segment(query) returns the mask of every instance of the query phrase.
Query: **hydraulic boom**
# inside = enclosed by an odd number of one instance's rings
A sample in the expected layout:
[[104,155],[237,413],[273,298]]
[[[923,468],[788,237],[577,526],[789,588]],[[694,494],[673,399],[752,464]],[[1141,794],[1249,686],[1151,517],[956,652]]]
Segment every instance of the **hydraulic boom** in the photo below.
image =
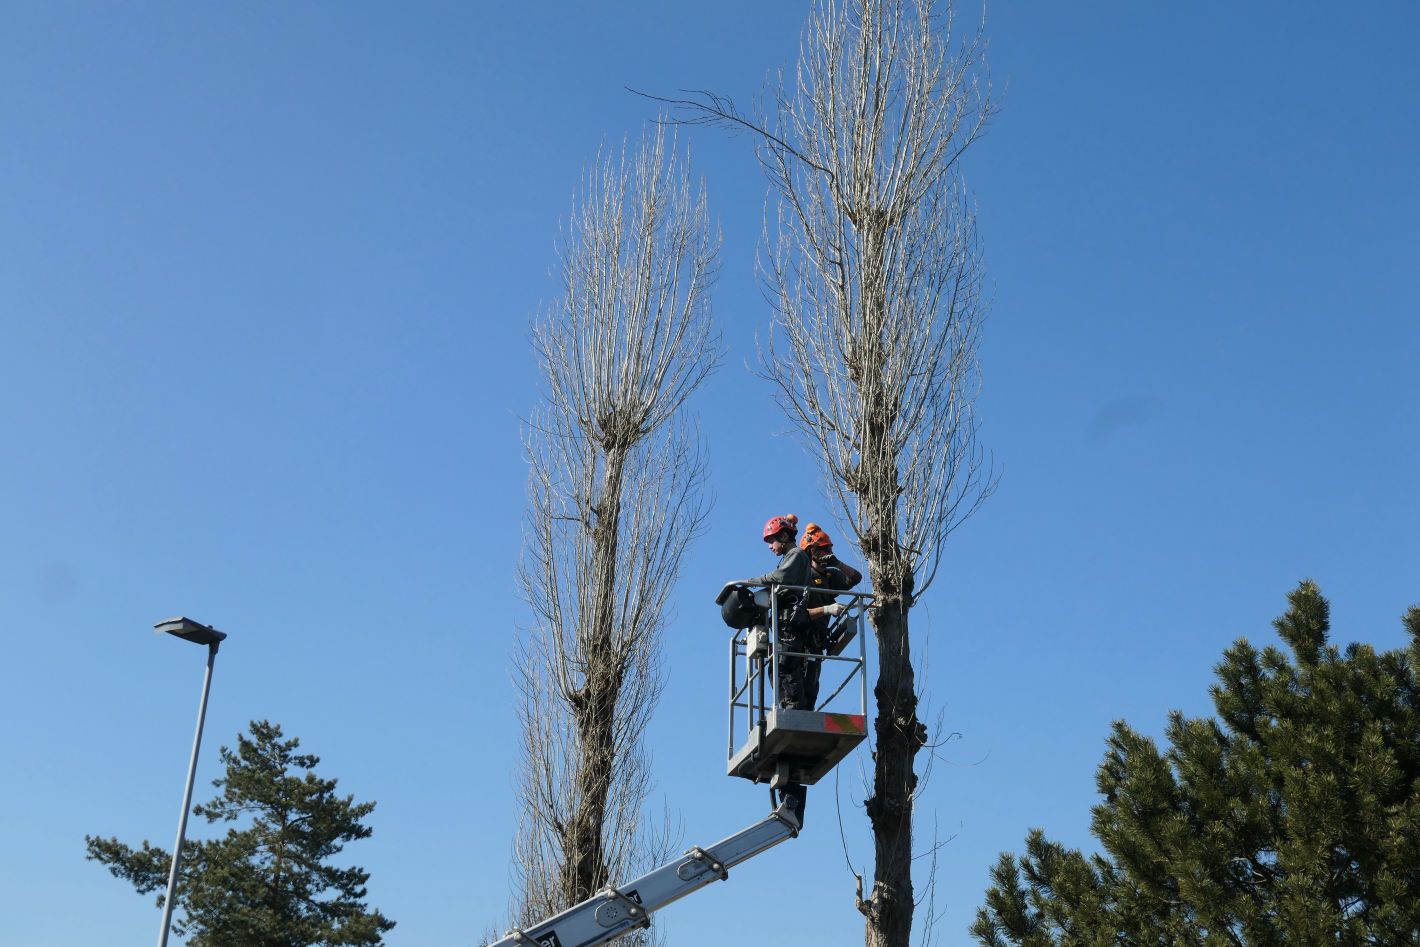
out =
[[729,869],[798,834],[799,824],[783,804],[766,818],[707,849],[695,847],[680,857],[620,887],[608,887],[582,902],[525,930],[515,929],[489,947],[593,947],[613,940],[634,929],[650,927],[650,914],[714,881],[727,878]]
[[[850,597],[851,610],[828,627],[827,654],[819,646],[806,653],[785,652],[782,656],[847,670],[830,672],[843,680],[828,698],[804,710],[779,702],[779,613],[768,606],[780,589],[802,595],[815,590],[807,586],[771,586],[754,594],[740,583],[727,583],[716,600],[727,624],[736,630],[730,641],[730,739],[728,773],[780,790],[780,804],[768,817],[706,849],[698,847],[624,885],[607,887],[577,905],[524,929],[514,929],[488,947],[595,947],[651,924],[650,914],[716,880],[727,879],[729,869],[797,835],[802,826],[802,787],[818,781],[866,737],[866,654],[860,637],[857,658],[842,653],[857,633],[860,618],[873,599],[870,593],[834,591]],[[831,706],[854,678],[858,680],[856,713]],[[744,746],[736,751],[737,711],[742,712]],[[787,796],[789,786],[797,787],[798,811]]]

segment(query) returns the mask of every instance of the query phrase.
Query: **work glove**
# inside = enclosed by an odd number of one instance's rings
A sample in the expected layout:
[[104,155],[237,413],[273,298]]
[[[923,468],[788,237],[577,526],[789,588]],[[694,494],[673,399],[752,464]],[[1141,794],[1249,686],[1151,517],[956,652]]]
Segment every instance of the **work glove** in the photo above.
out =
[[826,615],[836,617],[843,615],[848,611],[848,606],[837,602],[833,602],[823,607],[823,610]]

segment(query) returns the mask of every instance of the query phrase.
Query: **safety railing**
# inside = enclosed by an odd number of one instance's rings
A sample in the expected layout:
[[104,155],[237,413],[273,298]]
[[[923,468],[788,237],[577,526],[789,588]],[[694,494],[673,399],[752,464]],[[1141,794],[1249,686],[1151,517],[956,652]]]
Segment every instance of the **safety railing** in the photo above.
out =
[[[729,715],[728,752],[730,758],[734,758],[738,737],[759,727],[762,733],[768,719],[768,709],[779,703],[781,662],[787,659],[802,659],[819,668],[821,693],[827,680],[829,667],[842,668],[842,674],[835,677],[837,684],[827,696],[815,701],[813,711],[865,714],[867,705],[866,645],[867,618],[873,599],[873,593],[835,590],[828,593],[838,599],[847,599],[848,611],[829,622],[827,648],[824,652],[780,650],[782,609],[776,606],[780,592],[826,592],[817,586],[767,586],[769,605],[764,609],[767,621],[733,633],[730,643]],[[857,708],[834,706],[834,701],[857,681]],[[844,654],[856,640],[856,654]],[[737,728],[737,720],[742,712],[745,719]]]

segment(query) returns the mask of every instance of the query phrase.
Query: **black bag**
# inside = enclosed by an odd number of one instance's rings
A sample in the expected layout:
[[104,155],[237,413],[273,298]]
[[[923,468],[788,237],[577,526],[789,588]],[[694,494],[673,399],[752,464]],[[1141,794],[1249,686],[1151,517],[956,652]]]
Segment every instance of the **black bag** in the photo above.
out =
[[755,604],[753,591],[741,585],[727,585],[722,591],[716,601],[722,607],[722,618],[729,627],[736,629],[746,629],[762,619],[763,611]]
[[811,641],[814,637],[813,632],[814,620],[809,617],[807,607],[801,597],[782,606],[780,616],[780,626],[784,633]]

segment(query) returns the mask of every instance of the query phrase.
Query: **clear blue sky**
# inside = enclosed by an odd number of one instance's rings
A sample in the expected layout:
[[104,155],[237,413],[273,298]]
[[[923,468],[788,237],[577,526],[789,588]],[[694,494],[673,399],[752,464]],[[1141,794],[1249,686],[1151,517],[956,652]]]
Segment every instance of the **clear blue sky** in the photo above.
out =
[[[537,397],[526,321],[552,293],[553,239],[598,144],[636,135],[654,111],[623,89],[709,88],[747,100],[797,49],[802,2],[117,4],[7,3],[0,33],[0,576],[0,757],[0,892],[8,943],[57,947],[154,941],[159,912],[82,853],[85,832],[172,846],[203,671],[202,650],[150,632],[155,621],[184,614],[230,632],[217,663],[197,798],[220,772],[216,752],[256,717],[280,722],[356,798],[378,800],[373,837],[346,852],[372,872],[369,901],[398,921],[389,945],[468,944],[503,923],[513,822],[514,719],[507,649],[525,610],[513,591],[524,483],[519,421]],[[1310,575],[1332,600],[1337,639],[1401,645],[1400,612],[1420,598],[1420,184],[1419,8],[1411,2],[1163,5],[1000,2],[989,9],[990,63],[1003,111],[967,159],[996,296],[984,346],[983,438],[1004,473],[998,494],[955,536],[938,582],[917,614],[929,704],[962,739],[943,750],[919,822],[956,838],[939,853],[939,943],[961,944],[995,856],[1040,824],[1061,841],[1085,845],[1094,774],[1112,718],[1158,733],[1170,708],[1206,713],[1213,663],[1238,635],[1266,642],[1288,591]],[[766,791],[724,777],[724,629],[710,601],[722,580],[772,564],[756,531],[771,513],[823,516],[814,467],[743,367],[768,316],[752,272],[766,189],[746,142],[697,129],[689,142],[725,237],[716,312],[730,355],[697,401],[718,497],[705,538],[689,552],[666,648],[668,690],[651,733],[662,803],[684,822],[684,845],[709,845],[767,812]],[[841,770],[846,858],[828,782],[811,796],[808,832],[661,916],[676,947],[795,935],[807,943],[859,943],[849,860],[866,872],[871,849],[848,762]]]

